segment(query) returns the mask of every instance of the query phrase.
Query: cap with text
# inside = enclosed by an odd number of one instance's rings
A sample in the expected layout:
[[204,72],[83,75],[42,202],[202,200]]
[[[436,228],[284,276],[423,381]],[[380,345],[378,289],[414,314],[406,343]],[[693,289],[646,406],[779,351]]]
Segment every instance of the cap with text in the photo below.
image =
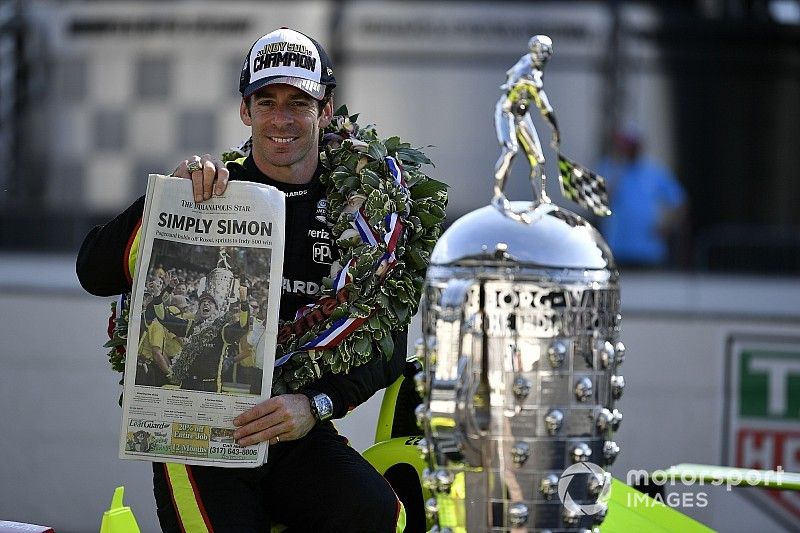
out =
[[336,84],[331,61],[325,51],[317,41],[295,30],[287,28],[280,28],[261,37],[252,46],[242,67],[239,89],[243,97],[247,97],[265,86],[278,83],[291,85],[302,90],[317,100],[323,99],[327,85],[334,88]]

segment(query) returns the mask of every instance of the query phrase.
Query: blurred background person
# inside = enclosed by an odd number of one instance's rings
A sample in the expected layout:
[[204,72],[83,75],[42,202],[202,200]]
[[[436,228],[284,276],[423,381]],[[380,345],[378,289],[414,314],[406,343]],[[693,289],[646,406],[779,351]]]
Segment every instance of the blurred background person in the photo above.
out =
[[642,133],[636,125],[627,124],[613,132],[611,154],[602,161],[598,168],[599,173],[605,177],[611,205],[612,215],[601,220],[601,230],[619,264],[631,268],[643,268],[664,267],[671,264],[677,254],[671,253],[675,239],[683,233],[687,217],[687,201],[684,189],[668,168],[643,154],[644,143]]

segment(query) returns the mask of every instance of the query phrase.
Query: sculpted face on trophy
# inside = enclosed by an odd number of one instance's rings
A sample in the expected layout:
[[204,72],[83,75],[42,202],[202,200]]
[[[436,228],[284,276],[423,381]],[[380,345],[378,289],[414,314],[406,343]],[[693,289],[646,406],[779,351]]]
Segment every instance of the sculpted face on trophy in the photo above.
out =
[[[425,370],[415,377],[415,385],[425,399],[415,413],[426,434],[418,445],[428,465],[423,476],[428,517],[435,523],[433,531],[586,531],[604,520],[610,479],[604,469],[614,461],[620,449],[612,437],[623,417],[615,407],[626,385],[619,369],[626,351],[618,338],[620,326],[618,274],[612,255],[599,233],[579,216],[552,203],[546,192],[545,155],[529,113],[536,108],[551,128],[551,145],[557,159],[562,194],[598,215],[609,214],[602,178],[563,155],[555,114],[544,91],[544,70],[553,52],[553,42],[545,35],[531,37],[527,52],[507,72],[495,110],[495,127],[501,150],[495,169],[493,197],[490,204],[457,220],[440,239],[432,254],[422,310]],[[520,146],[527,160],[534,194],[531,202],[511,202],[502,191]]]
[[536,35],[531,38],[528,43],[528,46],[533,63],[537,68],[542,69],[552,54],[553,50],[552,41],[547,35]]

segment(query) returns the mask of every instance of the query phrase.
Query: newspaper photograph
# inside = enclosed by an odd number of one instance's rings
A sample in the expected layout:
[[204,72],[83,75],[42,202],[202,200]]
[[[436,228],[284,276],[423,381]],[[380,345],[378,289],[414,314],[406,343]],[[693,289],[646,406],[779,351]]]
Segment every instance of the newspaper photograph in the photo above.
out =
[[270,396],[276,344],[284,248],[284,194],[271,186],[246,182],[230,182],[224,194],[195,204],[190,180],[151,174],[145,203],[130,310],[119,458],[213,466],[254,467],[266,462],[267,443],[240,448],[233,440],[233,418]]

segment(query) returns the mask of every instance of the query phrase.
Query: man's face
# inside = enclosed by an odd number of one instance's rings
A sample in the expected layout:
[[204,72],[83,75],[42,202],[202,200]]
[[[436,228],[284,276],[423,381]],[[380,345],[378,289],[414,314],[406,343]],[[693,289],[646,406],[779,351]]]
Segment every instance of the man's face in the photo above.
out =
[[249,108],[242,100],[240,108],[240,115],[243,122],[252,129],[253,146],[253,156],[257,165],[270,176],[281,181],[300,183],[307,182],[317,167],[318,153],[319,131],[329,123],[332,115],[332,104],[328,102],[320,112],[317,100],[295,87],[283,84],[275,84],[264,87],[251,96]]
[[179,283],[175,288],[173,292],[173,294],[178,295],[185,295],[186,293],[186,285],[183,283]]
[[216,305],[211,299],[207,298],[203,298],[199,305],[198,314],[200,318],[204,320],[209,318],[216,313],[217,309]]

